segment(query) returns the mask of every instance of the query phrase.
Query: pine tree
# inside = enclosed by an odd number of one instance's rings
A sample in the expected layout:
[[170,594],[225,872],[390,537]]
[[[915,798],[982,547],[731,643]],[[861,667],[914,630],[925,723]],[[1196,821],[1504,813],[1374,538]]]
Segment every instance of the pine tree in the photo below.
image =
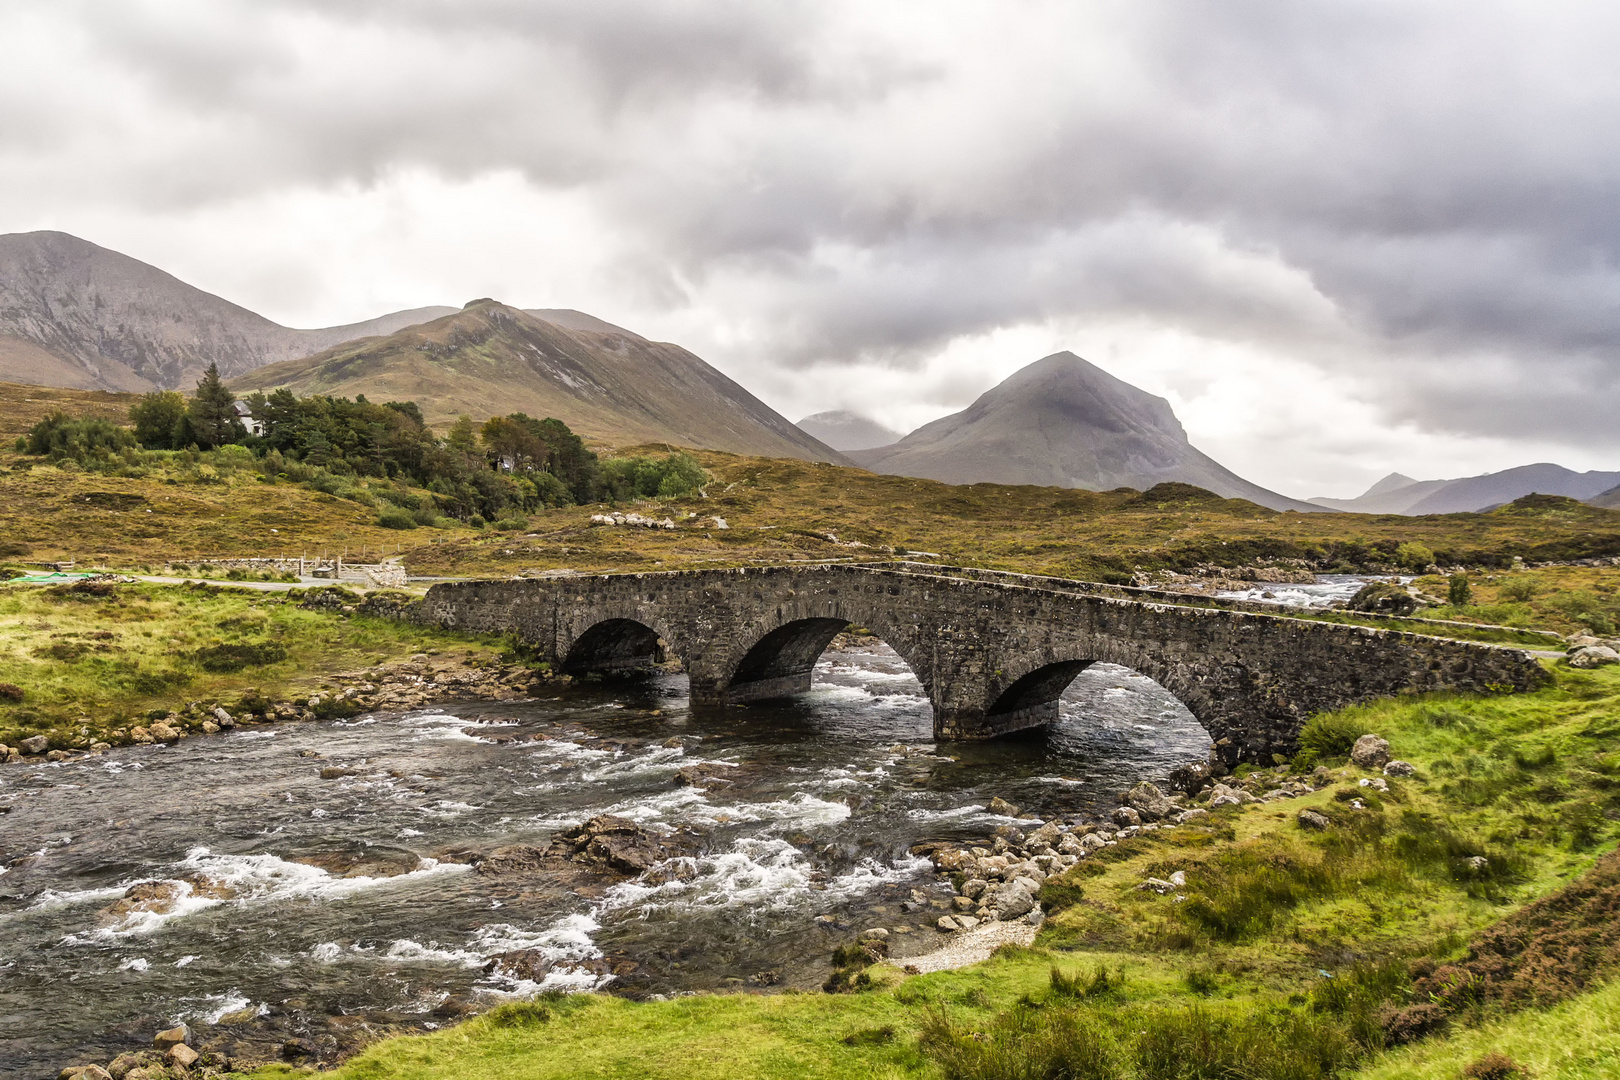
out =
[[199,382],[188,410],[192,431],[200,448],[210,449],[236,441],[245,436],[246,432],[232,407],[236,399],[220,378],[216,363],[211,363]]

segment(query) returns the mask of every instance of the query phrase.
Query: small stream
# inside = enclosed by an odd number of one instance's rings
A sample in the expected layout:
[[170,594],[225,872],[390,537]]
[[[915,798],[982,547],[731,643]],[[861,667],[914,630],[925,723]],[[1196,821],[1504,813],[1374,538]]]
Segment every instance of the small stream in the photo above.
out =
[[[1047,817],[1104,812],[1120,789],[1207,753],[1208,739],[1184,708],[1155,683],[1124,668],[1095,664],[1070,685],[1051,729],[988,743],[934,745],[924,691],[891,649],[875,645],[825,653],[807,695],[745,708],[690,710],[682,675],[579,686],[542,701],[457,705],[341,721],[257,728],[165,746],[120,748],[100,758],[0,768],[0,963],[0,1078],[51,1076],[63,1065],[137,1048],[168,1023],[273,1025],[278,1032],[318,1032],[334,1016],[421,1027],[541,989],[606,989],[640,996],[722,988],[816,987],[827,974],[829,950],[866,926],[894,927],[893,952],[903,958],[938,946],[932,925],[950,891],[909,848],[920,839],[981,839],[1009,820],[984,810],[995,795]],[[680,872],[626,881],[487,876],[466,865],[473,855],[511,844],[545,845],[553,833],[604,812],[698,835],[701,850]],[[491,955],[534,949],[551,965],[532,981],[484,970]],[[677,769],[707,761],[735,771],[736,783],[710,792],[677,783]],[[125,891],[146,881],[168,899],[130,906]]]

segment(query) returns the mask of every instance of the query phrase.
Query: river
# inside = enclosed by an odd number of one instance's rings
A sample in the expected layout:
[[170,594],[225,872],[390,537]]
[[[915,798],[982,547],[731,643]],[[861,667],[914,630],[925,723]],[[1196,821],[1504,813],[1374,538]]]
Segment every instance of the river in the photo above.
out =
[[[886,646],[854,644],[821,657],[812,690],[796,699],[741,708],[691,710],[682,675],[574,687],[542,701],[456,705],[331,722],[260,727],[67,762],[0,768],[0,1027],[0,1078],[50,1076],[70,1060],[106,1060],[175,1021],[319,1037],[338,1016],[430,1028],[459,1012],[547,989],[604,989],[644,996],[731,987],[814,987],[827,975],[829,950],[866,926],[889,926],[896,955],[918,954],[941,943],[932,925],[950,891],[909,848],[922,838],[979,839],[1010,820],[985,811],[994,795],[1046,817],[1105,812],[1117,791],[1206,753],[1209,741],[1184,708],[1153,681],[1109,664],[1088,668],[1063,696],[1060,721],[1047,730],[981,744],[933,744],[927,698],[905,665]],[[671,880],[570,882],[487,876],[466,865],[470,855],[517,843],[545,845],[552,833],[601,812],[699,835],[701,852]],[[489,956],[517,949],[537,949],[553,963],[543,979],[526,981],[484,971]],[[713,792],[676,783],[677,769],[705,761],[736,768],[737,783]],[[158,883],[170,899],[132,907],[120,898],[139,882]]]

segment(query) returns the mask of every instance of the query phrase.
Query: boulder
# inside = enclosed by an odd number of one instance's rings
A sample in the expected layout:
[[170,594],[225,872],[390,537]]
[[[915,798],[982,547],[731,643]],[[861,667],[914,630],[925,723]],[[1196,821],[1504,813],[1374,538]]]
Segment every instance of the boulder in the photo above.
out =
[[1139,891],[1151,891],[1163,895],[1173,892],[1176,886],[1172,882],[1154,877],[1150,877],[1141,882],[1137,887]]
[[44,754],[49,748],[49,739],[42,734],[21,739],[18,745],[22,752],[26,754]]
[[174,1046],[187,1043],[190,1036],[189,1030],[186,1025],[181,1024],[172,1028],[161,1031],[153,1037],[153,1047],[160,1051],[166,1051]]
[[1346,605],[1348,610],[1361,612],[1402,616],[1410,615],[1418,608],[1420,601],[1414,590],[1396,583],[1386,582],[1370,582],[1359,589]]
[[1311,831],[1324,831],[1332,827],[1331,820],[1319,812],[1309,809],[1302,809],[1297,816],[1297,820],[1300,827]]
[[1135,808],[1128,806],[1122,806],[1115,809],[1112,815],[1112,821],[1117,825],[1123,827],[1139,826],[1143,819],[1140,814]]
[[989,813],[1015,818],[1019,816],[1020,807],[998,796],[991,799],[987,807]]
[[1201,808],[1195,808],[1184,811],[1176,817],[1179,824],[1189,824],[1209,817],[1209,812]]
[[1013,882],[1000,886],[996,891],[990,906],[997,918],[1003,921],[1010,921],[1028,913],[1036,906],[1034,896],[1021,882]]
[[180,1043],[171,1047],[165,1056],[168,1063],[172,1066],[188,1069],[198,1061],[200,1054],[184,1043]]
[[1375,734],[1368,733],[1358,738],[1351,751],[1352,762],[1361,768],[1373,770],[1382,768],[1390,759],[1390,746],[1388,741]]
[[1570,667],[1581,669],[1590,669],[1611,664],[1620,663],[1620,653],[1613,648],[1602,645],[1589,645],[1577,649],[1568,655],[1567,661]]
[[956,916],[944,915],[939,918],[936,923],[936,929],[942,933],[953,933],[960,929]]
[[520,844],[500,847],[474,861],[475,872],[486,875],[533,872],[538,870],[544,865],[547,853],[544,849],[533,846]]
[[988,881],[981,878],[974,878],[966,880],[961,888],[962,895],[975,900],[981,897],[988,888]]
[[1102,836],[1095,832],[1090,832],[1081,837],[1079,842],[1083,849],[1084,854],[1089,855],[1107,845],[1107,841]]
[[1189,795],[1194,795],[1213,782],[1213,769],[1207,761],[1185,763],[1172,770],[1169,779],[1170,789]]
[[1072,834],[1064,835],[1058,842],[1056,848],[1060,855],[1080,856],[1085,854],[1085,849],[1077,837]]
[[559,854],[567,853],[580,860],[596,862],[623,873],[638,874],[667,858],[684,853],[688,846],[675,839],[658,834],[629,819],[610,815],[600,815],[573,829],[556,835],[553,840],[552,851]]
[[162,742],[168,742],[176,740],[180,734],[179,730],[165,723],[159,722],[151,725],[148,730],[153,739]]
[[1159,821],[1177,810],[1174,805],[1157,786],[1149,782],[1143,781],[1134,786],[1125,796],[1125,804],[1136,810],[1142,819],[1148,821]]
[[1405,777],[1412,777],[1415,773],[1415,767],[1409,762],[1397,760],[1392,760],[1385,764],[1383,771],[1386,776]]

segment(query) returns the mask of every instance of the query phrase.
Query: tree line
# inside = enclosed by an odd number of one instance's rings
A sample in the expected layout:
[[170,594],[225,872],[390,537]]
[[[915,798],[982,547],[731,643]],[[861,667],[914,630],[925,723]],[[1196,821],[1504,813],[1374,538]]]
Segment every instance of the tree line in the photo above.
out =
[[131,407],[128,427],[98,418],[70,418],[58,411],[38,423],[19,443],[19,450],[96,468],[124,460],[132,451],[209,451],[232,445],[244,447],[261,461],[266,475],[308,480],[314,472],[329,478],[373,478],[425,488],[440,513],[464,521],[556,506],[688,495],[705,483],[706,475],[691,454],[599,458],[562,420],[515,413],[478,423],[462,415],[442,438],[432,432],[416,402],[372,403],[363,394],[351,399],[325,395],[297,396],[285,389],[243,398],[255,429],[251,432],[236,409],[236,399],[212,363],[189,399],[174,390],[146,393]]

